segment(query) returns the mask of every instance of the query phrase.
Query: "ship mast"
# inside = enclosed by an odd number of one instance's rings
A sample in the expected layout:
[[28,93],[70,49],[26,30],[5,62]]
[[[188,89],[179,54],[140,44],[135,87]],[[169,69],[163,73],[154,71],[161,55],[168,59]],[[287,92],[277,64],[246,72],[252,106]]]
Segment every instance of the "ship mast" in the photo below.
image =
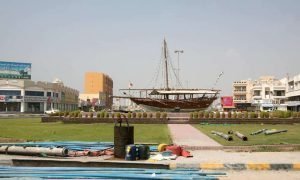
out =
[[163,46],[164,56],[165,67],[166,77],[165,81],[166,85],[165,83],[166,86],[165,86],[167,90],[169,90],[169,86],[168,75],[168,69],[167,54],[167,44],[165,38],[164,41],[164,48]]

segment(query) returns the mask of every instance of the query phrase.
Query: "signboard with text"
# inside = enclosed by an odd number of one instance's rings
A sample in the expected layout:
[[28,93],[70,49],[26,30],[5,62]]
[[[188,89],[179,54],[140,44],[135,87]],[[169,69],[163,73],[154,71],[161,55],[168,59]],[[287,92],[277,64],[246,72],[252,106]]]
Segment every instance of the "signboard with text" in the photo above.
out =
[[12,62],[0,61],[0,78],[11,79],[31,79],[31,63],[26,63]]

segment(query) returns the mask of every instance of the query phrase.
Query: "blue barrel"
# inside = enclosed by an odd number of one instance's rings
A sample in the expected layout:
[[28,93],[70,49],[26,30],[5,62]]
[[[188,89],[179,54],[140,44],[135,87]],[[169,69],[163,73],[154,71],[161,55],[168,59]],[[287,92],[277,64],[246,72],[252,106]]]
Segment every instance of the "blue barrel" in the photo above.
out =
[[139,145],[138,148],[138,159],[142,160],[146,160],[149,159],[150,155],[150,149],[148,145]]
[[125,160],[134,161],[137,159],[137,147],[133,144],[128,145],[126,147],[126,151]]

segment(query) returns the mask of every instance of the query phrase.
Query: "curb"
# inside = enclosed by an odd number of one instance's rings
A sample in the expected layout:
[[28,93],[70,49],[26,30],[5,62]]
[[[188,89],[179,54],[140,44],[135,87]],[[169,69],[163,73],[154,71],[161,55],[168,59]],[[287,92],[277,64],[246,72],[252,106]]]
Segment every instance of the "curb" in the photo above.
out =
[[241,163],[232,163],[234,164],[228,163],[224,163],[226,164],[220,163],[203,163],[197,164],[199,163],[192,164],[172,163],[170,163],[169,166],[170,169],[184,168],[193,169],[212,170],[293,170],[300,171],[300,163],[295,163],[291,164],[285,163],[258,163],[245,163],[247,164]]

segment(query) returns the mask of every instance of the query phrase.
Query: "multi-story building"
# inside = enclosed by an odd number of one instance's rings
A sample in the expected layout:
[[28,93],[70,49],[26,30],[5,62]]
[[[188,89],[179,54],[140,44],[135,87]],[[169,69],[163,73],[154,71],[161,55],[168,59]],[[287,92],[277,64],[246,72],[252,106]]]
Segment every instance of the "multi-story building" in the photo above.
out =
[[62,82],[57,80],[53,83],[40,81],[36,82],[31,80],[17,79],[0,79],[0,112],[20,112],[39,113],[43,113],[47,110],[52,108],[54,109],[58,109],[62,111],[69,111],[78,109],[78,100],[79,92],[76,90],[65,86]]
[[236,109],[241,110],[248,110],[251,106],[251,91],[252,85],[251,80],[243,80],[239,81],[235,81],[233,84],[233,101],[235,105]]
[[286,84],[284,79],[280,80],[276,79],[272,76],[263,76],[256,80],[247,80],[237,81],[233,83],[233,91],[234,101],[236,109],[241,110],[276,110],[274,109],[282,110],[286,110],[287,106],[285,103],[286,98],[285,93],[286,95]]
[[286,78],[287,83],[288,85],[287,89],[286,96],[288,99],[286,103],[287,103],[288,107],[289,110],[296,111],[300,111],[300,74],[297,75],[291,78]]
[[113,85],[113,81],[112,80],[109,76],[103,73],[97,72],[87,72],[86,74],[85,72],[84,89],[84,93],[80,94],[80,99],[84,101],[85,102],[91,102],[93,106],[99,106],[103,108],[111,108],[112,106]]

